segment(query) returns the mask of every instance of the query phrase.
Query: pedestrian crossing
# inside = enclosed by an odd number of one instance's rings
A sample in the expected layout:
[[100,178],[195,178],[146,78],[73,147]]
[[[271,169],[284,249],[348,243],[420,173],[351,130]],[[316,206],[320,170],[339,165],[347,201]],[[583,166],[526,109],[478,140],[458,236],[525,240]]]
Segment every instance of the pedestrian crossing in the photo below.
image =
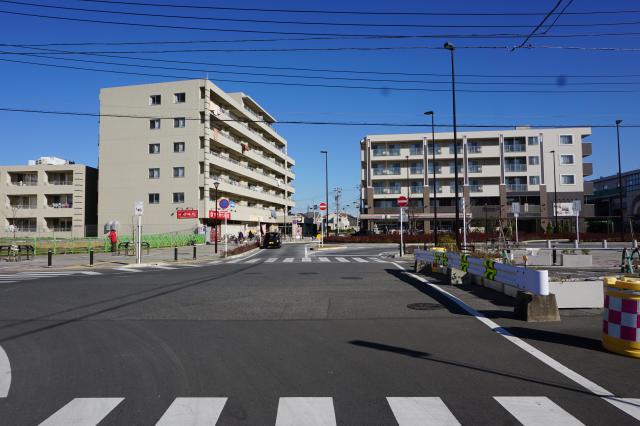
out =
[[391,261],[375,257],[353,257],[339,256],[335,257],[319,256],[313,256],[309,257],[304,257],[300,258],[292,257],[280,257],[258,258],[252,258],[245,261],[241,259],[228,262],[225,263],[244,264],[255,264],[294,263],[375,263],[388,263]]
[[32,280],[44,278],[57,278],[74,275],[87,276],[103,275],[99,272],[95,271],[30,271],[28,272],[19,272],[12,274],[0,274],[0,284],[5,284]]
[[[561,407],[558,402],[544,396],[495,396],[491,401],[504,415],[502,419],[495,418],[495,424],[505,423],[514,419],[526,426],[573,425],[584,425],[575,416]],[[393,397],[381,398],[380,403],[385,404],[389,415],[393,417],[399,426],[448,425],[460,425],[458,418],[441,397]],[[335,426],[340,419],[335,410],[333,397],[280,397],[277,402],[277,410],[275,419],[263,419],[260,424],[271,424],[275,420],[275,426]],[[227,397],[179,397],[174,399],[155,424],[159,426],[173,426],[190,425],[194,426],[215,425],[223,414],[228,401]],[[120,397],[94,398],[74,398],[39,424],[43,426],[82,425],[96,425],[104,420],[109,421],[109,416],[116,407],[122,404],[125,398]],[[620,399],[629,403],[638,401],[633,399]]]

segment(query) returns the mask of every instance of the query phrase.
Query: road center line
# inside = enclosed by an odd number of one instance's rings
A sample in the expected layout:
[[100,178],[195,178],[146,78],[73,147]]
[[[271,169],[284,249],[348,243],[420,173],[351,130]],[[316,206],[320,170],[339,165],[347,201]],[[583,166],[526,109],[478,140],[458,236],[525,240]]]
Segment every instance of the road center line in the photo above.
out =
[[[424,283],[436,291],[442,294],[469,314],[484,324],[492,330],[540,361],[564,376],[631,416],[640,421],[640,399],[624,398],[618,398],[614,394],[567,367],[521,339],[515,336],[505,329],[483,315],[452,294],[422,277],[413,273],[405,272],[410,276]],[[394,262],[392,263],[399,269],[405,271],[405,268]]]

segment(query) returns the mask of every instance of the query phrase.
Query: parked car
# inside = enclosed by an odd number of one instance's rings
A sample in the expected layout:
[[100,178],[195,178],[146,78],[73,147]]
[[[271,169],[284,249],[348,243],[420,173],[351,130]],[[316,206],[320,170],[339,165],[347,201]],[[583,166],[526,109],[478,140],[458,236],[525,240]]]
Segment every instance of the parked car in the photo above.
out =
[[279,233],[274,232],[270,232],[266,234],[265,235],[263,242],[263,248],[281,248],[282,243],[281,242],[281,238]]

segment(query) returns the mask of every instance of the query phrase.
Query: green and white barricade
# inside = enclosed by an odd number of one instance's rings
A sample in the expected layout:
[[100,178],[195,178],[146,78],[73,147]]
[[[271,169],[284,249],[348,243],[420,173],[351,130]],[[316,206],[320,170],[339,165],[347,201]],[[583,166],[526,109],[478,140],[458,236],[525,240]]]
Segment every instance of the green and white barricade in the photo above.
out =
[[504,264],[491,260],[472,257],[468,255],[449,252],[441,252],[429,250],[416,250],[414,254],[416,262],[420,262],[459,270],[489,280],[513,287],[518,290],[525,291],[538,295],[549,295],[549,286],[548,271],[544,270],[536,270]]

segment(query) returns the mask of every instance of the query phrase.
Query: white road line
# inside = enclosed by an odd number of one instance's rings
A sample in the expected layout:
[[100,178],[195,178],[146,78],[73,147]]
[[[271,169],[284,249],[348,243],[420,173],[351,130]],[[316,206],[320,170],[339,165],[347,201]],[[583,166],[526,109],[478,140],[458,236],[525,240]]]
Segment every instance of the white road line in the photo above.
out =
[[362,259],[364,258],[354,257],[353,260],[357,261],[355,262],[364,263],[368,263],[368,260]]
[[278,260],[278,258],[276,257],[271,257],[273,258],[269,258],[264,262],[267,263],[272,263]]
[[263,253],[259,250],[258,250],[253,253],[249,255],[234,259],[230,261],[225,262],[231,264],[234,263],[240,262],[242,261],[250,258],[261,253]]
[[75,398],[39,425],[42,426],[65,426],[74,425],[81,426],[96,425],[114,409],[125,398]]
[[118,267],[116,268],[112,268],[115,270],[127,272],[134,273],[143,272],[139,269],[137,269],[129,267]]
[[156,424],[156,426],[182,426],[186,425],[195,426],[215,426],[228,398],[187,397],[189,398],[181,397],[183,398],[176,398]]
[[437,397],[387,397],[388,403],[392,411],[399,426],[455,426],[460,424],[442,400]]
[[387,261],[377,258],[369,258],[372,260],[379,263],[388,263]]
[[249,260],[248,259],[245,263],[244,261],[245,264],[249,264],[257,262],[261,260],[260,258],[253,258]]
[[331,262],[329,258],[325,257],[319,257],[318,260],[319,258],[320,262]]
[[[444,295],[461,308],[491,329],[492,330],[540,361],[564,376],[583,387],[637,420],[640,420],[640,399],[624,398],[617,397],[609,391],[567,367],[544,353],[523,340],[515,336],[465,303],[457,297],[422,277],[412,273],[408,273],[408,275],[424,283],[433,289]],[[392,263],[400,269],[404,271],[404,267],[396,263]]]
[[283,263],[291,263],[296,259],[292,258],[285,258],[283,261]]
[[197,264],[179,264],[180,267],[199,267],[203,265]]
[[8,356],[2,347],[0,345],[0,398],[6,398],[8,394],[10,388],[12,377],[11,367],[10,362]]
[[153,265],[149,266],[150,269],[154,269],[169,270],[173,270],[178,269],[175,267],[160,265]]
[[336,426],[336,421],[332,398],[328,397],[281,397],[279,401],[275,426]]
[[303,257],[305,258],[302,258],[302,262],[305,263],[311,262],[311,258],[307,257]]
[[236,258],[238,259],[233,259],[224,263],[228,264],[234,264],[240,262],[244,260],[244,258]]
[[102,275],[102,273],[101,272],[91,271],[79,271],[81,272],[77,272],[77,273],[85,275],[94,276],[98,275]]
[[579,421],[548,398],[546,397],[493,397],[499,403],[524,426],[538,426],[559,425],[563,426],[578,425],[584,425]]
[[44,271],[40,272],[36,271],[32,271],[30,272],[19,272],[15,275],[41,276],[39,275],[54,276],[63,276],[70,275],[77,272],[66,271],[64,272],[48,271]]
[[345,259],[347,258],[341,257],[336,257],[336,261],[337,260],[342,263],[349,263],[349,260]]
[[214,265],[219,264],[223,261],[219,260],[215,260],[217,261],[213,261],[208,263],[210,265]]

